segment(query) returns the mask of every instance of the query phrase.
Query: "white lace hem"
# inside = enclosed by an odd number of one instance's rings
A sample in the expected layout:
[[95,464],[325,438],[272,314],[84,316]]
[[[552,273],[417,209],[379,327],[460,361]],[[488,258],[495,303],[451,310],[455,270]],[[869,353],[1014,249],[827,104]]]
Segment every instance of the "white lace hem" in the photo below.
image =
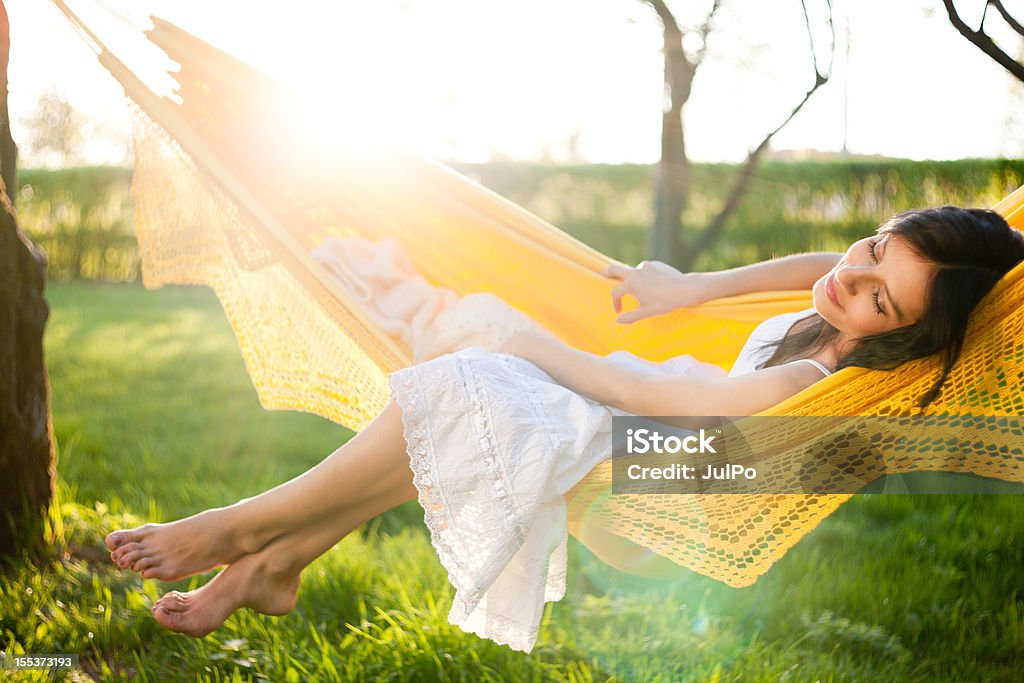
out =
[[[561,600],[566,592],[566,568],[567,532],[564,502],[560,497],[533,510],[523,510],[512,491],[508,473],[496,456],[495,439],[491,423],[475,381],[466,377],[465,354],[448,354],[448,358],[394,372],[389,377],[391,394],[401,408],[403,427],[413,477],[431,541],[456,593],[447,620],[463,630],[527,653],[532,650],[539,632],[544,603]],[[484,467],[479,488],[494,491],[493,510],[513,512],[501,518],[507,525],[494,542],[516,550],[517,565],[529,569],[529,574],[516,573],[514,567],[504,566],[499,575],[506,589],[511,582],[534,591],[543,585],[539,612],[524,610],[533,620],[516,619],[507,612],[522,612],[522,602],[513,609],[507,609],[508,592],[489,603],[496,578],[466,565],[466,555],[473,550],[453,541],[458,538],[451,512],[453,507],[443,484],[444,470],[439,466],[430,412],[435,405],[424,400],[436,386],[422,386],[421,370],[427,365],[442,362],[455,363],[461,380],[461,390],[472,407],[465,417],[477,446],[473,451]],[[538,533],[561,524],[561,539],[554,548],[532,549],[523,546],[534,525]],[[519,601],[529,601],[531,596],[519,595]]]

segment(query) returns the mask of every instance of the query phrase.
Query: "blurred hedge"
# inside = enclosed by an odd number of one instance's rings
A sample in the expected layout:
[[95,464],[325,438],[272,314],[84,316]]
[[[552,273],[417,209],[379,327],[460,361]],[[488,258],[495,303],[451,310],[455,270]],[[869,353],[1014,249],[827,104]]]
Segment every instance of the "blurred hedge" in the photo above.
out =
[[131,170],[117,167],[87,167],[55,170],[21,169],[18,173],[19,190],[16,198],[20,224],[32,240],[44,250],[47,256],[49,277],[60,281],[79,279],[135,282],[140,280],[138,251],[134,232],[133,211],[130,193]]
[[[839,250],[874,229],[881,220],[902,209],[950,203],[971,206],[990,206],[1024,182],[1024,160],[969,160],[945,162],[879,161],[766,161],[758,167],[750,191],[716,248],[701,257],[698,269],[729,267],[803,250]],[[54,171],[20,170],[18,202],[22,227],[48,253],[50,278],[139,281],[139,260],[133,231],[129,169],[98,167]],[[610,256],[632,264],[646,258],[646,232],[653,219],[651,165],[597,165],[557,166],[521,163],[494,163],[481,165],[457,164],[455,168]],[[694,189],[684,218],[688,232],[705,225],[722,205],[737,168],[728,164],[696,164],[693,168]]]
[[[718,244],[698,261],[697,270],[736,266],[794,252],[810,250],[840,250],[873,230],[884,218],[906,209],[945,204],[989,207],[1024,183],[1024,160],[900,161],[768,161],[760,163],[749,191]],[[459,170],[609,255],[632,264],[645,258],[647,228],[653,221],[652,166],[640,165],[545,166],[534,164],[457,165]],[[691,234],[706,225],[721,208],[738,168],[728,164],[695,164],[692,173],[694,187],[684,218],[684,231]]]

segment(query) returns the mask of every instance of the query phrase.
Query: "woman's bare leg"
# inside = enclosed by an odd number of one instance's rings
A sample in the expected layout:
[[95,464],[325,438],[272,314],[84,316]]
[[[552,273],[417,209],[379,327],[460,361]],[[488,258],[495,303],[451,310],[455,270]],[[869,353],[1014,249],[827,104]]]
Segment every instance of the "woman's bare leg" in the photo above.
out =
[[[279,536],[255,553],[246,555],[230,565],[202,587],[189,592],[169,591],[155,603],[152,610],[155,619],[166,628],[181,633],[201,637],[216,629],[239,607],[249,607],[268,615],[284,615],[295,606],[301,571],[310,563],[363,523],[385,511],[412,499],[416,490],[408,488],[399,480],[395,486],[360,506],[352,506],[332,516],[315,521],[304,527]],[[144,558],[136,567],[145,577],[149,567]]]
[[242,556],[255,553],[277,537],[324,518],[330,518],[351,508],[364,509],[374,499],[398,495],[410,500],[416,495],[403,436],[401,408],[392,399],[380,414],[365,428],[344,445],[308,471],[257,496],[245,499],[226,507],[210,509],[174,522],[162,524],[151,523],[132,529],[114,531],[105,538],[114,561],[123,567],[138,566],[146,559],[146,577],[172,581],[239,560]]

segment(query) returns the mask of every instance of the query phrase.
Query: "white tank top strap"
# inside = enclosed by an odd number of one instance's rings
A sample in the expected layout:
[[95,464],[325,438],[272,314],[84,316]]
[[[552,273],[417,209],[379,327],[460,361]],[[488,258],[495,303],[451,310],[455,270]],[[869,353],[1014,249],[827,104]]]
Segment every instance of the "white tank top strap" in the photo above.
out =
[[829,376],[833,373],[827,369],[824,365],[817,361],[809,358],[805,358],[792,361],[793,362],[806,362],[812,364],[826,376]]
[[811,314],[816,314],[816,310],[812,307],[802,311],[779,314],[763,321],[756,327],[748,338],[740,352],[729,373],[730,378],[754,371],[758,365],[767,360],[771,350],[762,352],[762,346],[767,343],[777,341],[785,337],[792,325],[800,319],[807,317]]

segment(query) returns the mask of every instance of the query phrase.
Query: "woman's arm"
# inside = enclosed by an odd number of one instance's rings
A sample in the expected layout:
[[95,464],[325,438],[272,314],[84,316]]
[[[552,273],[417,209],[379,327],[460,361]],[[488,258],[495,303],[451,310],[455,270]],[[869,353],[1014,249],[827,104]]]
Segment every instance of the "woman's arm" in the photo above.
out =
[[760,412],[790,397],[823,377],[811,364],[795,363],[773,367],[731,378],[712,379],[681,375],[661,375],[634,371],[610,359],[576,349],[559,340],[531,332],[518,332],[510,337],[498,351],[519,356],[535,364],[559,383],[576,393],[636,415],[655,416],[747,416]]
[[559,383],[576,393],[587,396],[601,403],[629,410],[625,407],[628,397],[633,394],[641,374],[605,357],[580,350],[566,344],[560,340],[530,331],[521,331],[513,334],[503,343],[498,352],[519,356],[533,363],[550,375]]
[[620,264],[612,264],[601,273],[623,281],[612,290],[612,304],[616,313],[621,313],[621,302],[624,295],[629,294],[635,297],[640,304],[637,308],[619,316],[618,323],[630,323],[654,315],[666,313],[681,307],[694,306],[712,299],[759,291],[797,289],[809,289],[814,282],[838,263],[843,254],[827,252],[792,255],[722,271],[683,273],[665,263],[654,261],[644,261],[635,268]]
[[790,255],[731,269],[708,273],[715,282],[719,296],[731,296],[751,292],[775,290],[808,289],[823,275],[833,268],[844,255],[840,253],[824,252]]
[[624,402],[631,407],[623,409],[636,415],[657,416],[702,416],[737,417],[757,414],[793,396],[823,378],[822,373],[810,364],[797,362],[767,368],[737,376],[714,379],[681,375],[649,375],[639,377],[632,387],[633,394],[625,397]]

